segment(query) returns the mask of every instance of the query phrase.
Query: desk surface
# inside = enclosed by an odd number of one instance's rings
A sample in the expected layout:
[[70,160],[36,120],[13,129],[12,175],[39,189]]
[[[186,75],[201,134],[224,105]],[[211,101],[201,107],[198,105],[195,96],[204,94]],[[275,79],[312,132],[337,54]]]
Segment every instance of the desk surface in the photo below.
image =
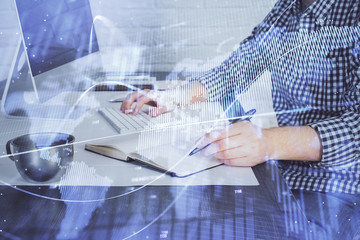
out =
[[[307,221],[301,212],[275,165],[268,163],[253,168],[260,185],[256,186],[224,185],[204,185],[146,186],[142,185],[129,187],[113,186],[106,184],[98,186],[41,186],[7,185],[0,187],[0,238],[11,239],[313,239]],[[78,141],[84,141],[95,138],[109,137],[117,134],[103,119],[98,117],[94,119],[92,114],[84,116],[81,120],[62,121],[61,126],[63,131],[72,133],[78,136]],[[10,119],[2,118],[2,134],[0,145],[4,151],[7,139],[31,132],[38,132],[40,128],[55,129],[59,128],[59,122],[48,120]],[[93,107],[97,106],[97,101],[91,96]],[[90,131],[94,126],[98,129],[97,133]],[[0,161],[10,161],[3,155]]]
[[[263,164],[253,168],[260,182],[260,186],[159,186],[137,187],[56,187],[18,186],[14,188],[6,186],[0,187],[0,210],[1,214],[0,229],[0,236],[10,239],[315,239],[311,235],[307,222],[280,176],[276,167],[271,164]],[[101,199],[95,201],[91,199]]]
[[[111,106],[120,107],[120,103],[110,103],[106,100],[122,94],[114,92],[91,92],[84,96],[80,93],[71,92],[62,94],[46,103],[51,106],[58,104],[73,104],[77,102],[90,108],[88,112],[78,119],[66,119],[68,120],[24,118],[13,119],[4,117],[0,118],[2,125],[0,129],[1,133],[0,144],[4,154],[0,158],[0,184],[21,185],[35,185],[26,181],[19,175],[14,163],[6,156],[5,145],[8,140],[23,134],[42,132],[64,132],[74,135],[76,140],[74,144],[74,156],[72,164],[66,169],[66,173],[60,180],[37,183],[40,185],[61,185],[82,186],[86,185],[97,186],[122,186],[147,185],[258,185],[256,179],[250,168],[235,168],[227,166],[223,166],[199,173],[186,178],[173,178],[169,176],[135,164],[126,163],[95,154],[84,150],[86,143],[109,144],[119,144],[125,149],[135,150],[137,144],[141,144],[140,138],[149,142],[153,139],[158,140],[164,137],[160,142],[169,141],[167,135],[178,136],[182,139],[190,136],[184,132],[194,132],[203,123],[197,118],[196,122],[184,128],[180,127],[165,128],[163,132],[156,130],[143,131],[139,134],[119,135],[96,110],[100,106]],[[176,144],[184,141],[176,139]],[[190,141],[191,148],[195,141]],[[185,109],[181,114],[185,113]]]

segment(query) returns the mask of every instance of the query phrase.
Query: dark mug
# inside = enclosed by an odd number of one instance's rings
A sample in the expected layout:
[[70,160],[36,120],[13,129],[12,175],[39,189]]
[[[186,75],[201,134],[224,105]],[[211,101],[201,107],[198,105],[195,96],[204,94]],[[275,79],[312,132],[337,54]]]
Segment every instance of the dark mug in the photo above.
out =
[[55,181],[60,180],[61,176],[65,173],[67,165],[68,165],[72,162],[74,153],[73,144],[75,140],[74,136],[63,133],[54,133],[50,132],[48,133],[37,133],[20,136],[8,141],[6,145],[7,154],[9,155],[10,159],[14,161],[21,176],[26,180],[32,182],[43,182],[51,180]]

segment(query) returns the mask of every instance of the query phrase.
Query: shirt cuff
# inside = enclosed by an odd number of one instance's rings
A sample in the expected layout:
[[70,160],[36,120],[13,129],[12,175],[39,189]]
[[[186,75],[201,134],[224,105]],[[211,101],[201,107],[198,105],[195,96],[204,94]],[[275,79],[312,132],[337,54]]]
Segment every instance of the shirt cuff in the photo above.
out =
[[308,125],[318,132],[322,143],[322,158],[320,162],[310,164],[315,168],[324,168],[337,170],[349,167],[354,163],[354,159],[356,159],[356,150],[357,146],[351,129],[348,125],[342,118],[334,117],[314,123]]

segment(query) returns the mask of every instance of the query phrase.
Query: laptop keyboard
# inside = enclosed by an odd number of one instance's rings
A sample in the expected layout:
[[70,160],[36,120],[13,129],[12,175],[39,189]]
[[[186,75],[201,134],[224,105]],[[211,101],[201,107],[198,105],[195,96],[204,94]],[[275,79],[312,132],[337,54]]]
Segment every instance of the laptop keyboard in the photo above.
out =
[[129,115],[126,114],[121,112],[118,108],[112,107],[102,107],[104,108],[99,108],[98,111],[110,124],[118,133],[125,134],[140,131],[144,129],[148,125],[151,118],[148,114],[140,112],[136,115],[134,116],[129,114]]

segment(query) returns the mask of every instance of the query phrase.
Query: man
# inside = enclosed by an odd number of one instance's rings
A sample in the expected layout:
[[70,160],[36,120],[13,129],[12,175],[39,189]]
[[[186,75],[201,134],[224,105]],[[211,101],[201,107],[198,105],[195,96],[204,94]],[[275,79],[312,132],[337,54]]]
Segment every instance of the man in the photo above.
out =
[[235,52],[218,67],[195,79],[183,87],[163,93],[147,91],[129,95],[121,107],[122,112],[127,112],[136,100],[135,115],[146,102],[155,101],[158,106],[156,115],[171,110],[174,106],[185,105],[200,101],[222,101],[223,96],[231,96],[233,100],[237,95],[242,94],[266,69],[271,72],[273,89],[272,94],[279,127],[267,129],[262,129],[247,121],[242,121],[206,135],[199,147],[214,143],[202,151],[204,155],[211,155],[228,165],[241,166],[253,166],[271,159],[276,159],[284,176],[312,224],[319,239],[352,239],[360,235],[360,212],[356,204],[360,204],[360,23],[360,0],[279,0],[271,12],[253,31],[252,35],[243,41]]

